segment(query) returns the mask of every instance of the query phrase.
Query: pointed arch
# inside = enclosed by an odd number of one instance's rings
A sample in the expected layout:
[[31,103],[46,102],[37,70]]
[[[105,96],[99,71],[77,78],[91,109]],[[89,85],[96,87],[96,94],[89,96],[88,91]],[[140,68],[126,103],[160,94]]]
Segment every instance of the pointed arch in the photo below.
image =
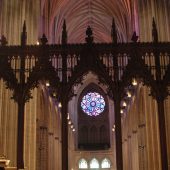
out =
[[126,87],[131,84],[133,78],[142,78],[145,85],[152,87],[154,87],[154,79],[153,75],[152,75],[150,70],[149,70],[147,65],[146,65],[144,60],[139,57],[141,56],[131,56],[131,58],[128,64],[129,65],[127,65],[122,77],[123,86]]
[[101,168],[104,169],[102,168],[106,169],[104,168],[110,168],[111,167],[111,163],[109,159],[108,158],[104,158],[101,163]]
[[81,158],[79,161],[79,163],[78,164],[80,165],[78,165],[79,169],[87,169],[88,168],[88,164],[86,159],[85,158]]
[[95,168],[93,169],[97,168],[96,169],[100,167],[99,162],[96,158],[93,158],[90,162],[90,169],[91,169]]
[[37,64],[33,69],[28,78],[27,83],[27,87],[26,85],[28,92],[31,89],[35,88],[38,84],[40,80],[48,80],[50,82],[50,86],[51,86],[57,90],[59,90],[60,83],[59,78],[57,75],[57,72],[56,72],[54,67],[49,63],[45,63],[47,64],[45,66],[40,64],[41,63],[37,63]]
[[[81,64],[84,62],[79,62],[79,63],[75,68],[71,77],[70,77],[67,90],[68,96],[72,96],[71,92],[72,93],[73,93],[73,89],[72,89],[75,84],[77,84],[82,83],[83,79],[83,77],[89,73],[90,72],[91,72],[96,75],[97,75],[100,82],[107,85],[109,87],[107,88],[112,88],[112,86],[113,82],[111,78],[106,70],[105,66],[104,65],[99,59],[100,58],[96,57],[96,61],[93,66],[93,64],[91,64],[88,66]],[[85,62],[87,62],[86,60]]]
[[[93,149],[91,150],[97,149],[97,150],[101,149],[105,149],[105,145],[110,146],[110,142],[109,123],[110,125],[109,118],[109,108],[108,99],[104,88],[98,84],[94,80],[94,83],[90,78],[91,82],[84,85],[78,97],[78,107],[77,105],[78,113],[78,132],[80,137],[82,133],[81,128],[82,126],[86,126],[88,130],[88,143],[82,143],[79,137],[79,146],[83,146],[85,150],[86,149]],[[107,131],[105,131],[105,134],[103,133],[104,138],[103,143],[100,139],[100,128],[101,124],[106,126]],[[96,105],[92,106],[91,106],[94,102],[95,104]],[[86,110],[90,112],[86,113]],[[87,100],[86,98],[84,99],[87,95]],[[99,106],[104,106],[104,108]],[[83,100],[83,104],[82,106],[82,102]],[[84,107],[85,105],[85,109],[84,111]],[[108,139],[107,141],[105,140]]]

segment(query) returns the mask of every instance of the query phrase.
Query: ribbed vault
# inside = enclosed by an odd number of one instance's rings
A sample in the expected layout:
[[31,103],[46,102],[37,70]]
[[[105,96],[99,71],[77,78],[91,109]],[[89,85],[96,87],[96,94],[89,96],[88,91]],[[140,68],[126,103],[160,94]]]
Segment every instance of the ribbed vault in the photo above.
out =
[[61,34],[63,22],[63,19],[65,19],[67,24],[68,36],[68,43],[77,43],[84,42],[85,32],[88,25],[92,27],[94,35],[94,42],[111,42],[111,29],[112,19],[114,16],[116,24],[118,33],[118,37],[119,41],[126,41],[130,40],[131,35],[134,30],[139,31],[135,27],[135,23],[137,16],[136,17],[137,11],[135,5],[135,0],[77,0],[44,0],[41,5],[41,11],[43,18],[43,24],[45,27],[44,33],[45,31],[51,42],[57,42],[57,43],[61,41]]

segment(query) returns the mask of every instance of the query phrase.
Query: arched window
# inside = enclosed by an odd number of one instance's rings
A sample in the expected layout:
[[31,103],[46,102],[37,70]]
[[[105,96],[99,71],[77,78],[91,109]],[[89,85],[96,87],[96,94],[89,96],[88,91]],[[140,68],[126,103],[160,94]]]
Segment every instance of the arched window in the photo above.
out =
[[87,169],[88,167],[87,161],[83,158],[79,160],[79,169]]
[[94,168],[99,168],[99,163],[97,159],[95,158],[93,158],[90,162],[90,166],[91,170],[92,168],[96,169]]
[[110,168],[110,160],[109,160],[106,158],[105,157],[102,161],[101,166],[103,168]]

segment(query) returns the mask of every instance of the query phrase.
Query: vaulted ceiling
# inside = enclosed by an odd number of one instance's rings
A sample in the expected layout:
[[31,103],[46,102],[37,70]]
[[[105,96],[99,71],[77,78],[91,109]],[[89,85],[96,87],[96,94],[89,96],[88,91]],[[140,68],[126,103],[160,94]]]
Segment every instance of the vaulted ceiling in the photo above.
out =
[[26,21],[27,29],[27,44],[35,44],[44,32],[48,39],[49,43],[60,43],[63,23],[64,19],[66,20],[68,35],[68,43],[80,43],[84,42],[86,29],[89,25],[93,28],[94,40],[96,42],[111,42],[111,31],[112,19],[115,19],[118,35],[118,42],[130,42],[133,32],[136,31],[139,36],[141,42],[152,41],[152,17],[154,17],[156,22],[160,41],[170,41],[170,17],[168,14],[168,10],[170,7],[170,1],[168,0],[157,1],[153,0],[21,0],[0,0],[0,35],[4,34],[7,38],[9,44],[20,44],[20,36],[24,20]]
[[41,3],[41,13],[43,17],[44,27],[45,31],[49,38],[53,42],[61,42],[61,36],[63,21],[65,18],[67,27],[68,35],[68,43],[77,43],[84,42],[85,36],[85,31],[88,25],[92,26],[94,37],[94,42],[111,42],[111,31],[112,19],[114,16],[116,24],[118,33],[118,37],[119,41],[127,41],[130,37],[135,29],[135,23],[137,16],[137,10],[135,4],[135,0],[42,0]]

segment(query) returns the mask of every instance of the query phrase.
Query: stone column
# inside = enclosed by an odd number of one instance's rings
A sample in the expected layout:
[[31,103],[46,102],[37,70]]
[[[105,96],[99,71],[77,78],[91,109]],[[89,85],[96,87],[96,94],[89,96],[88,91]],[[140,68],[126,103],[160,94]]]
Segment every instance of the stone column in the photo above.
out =
[[67,102],[65,100],[67,99],[63,99],[62,102],[61,115],[62,113],[62,170],[68,170],[68,130],[67,115]]
[[167,139],[167,144],[168,158],[168,169],[170,169],[170,115],[169,117],[170,109],[170,96],[168,96],[168,98],[165,102],[165,117],[166,123],[165,121],[166,125]]
[[115,128],[116,144],[116,164],[117,170],[123,170],[123,163],[122,148],[122,133],[121,120],[120,105],[120,98],[118,97],[119,98],[115,98],[114,102],[115,110]]
[[157,98],[158,115],[159,124],[159,128],[160,142],[161,156],[162,170],[168,170],[168,164],[167,149],[166,131],[165,122],[165,118],[164,103],[164,99]]
[[24,114],[25,102],[21,99],[22,100],[18,101],[18,130],[17,145],[17,168],[20,169],[24,169]]
[[47,170],[48,169],[47,165],[48,157],[48,150],[47,145],[48,147],[47,142],[47,134],[48,136],[47,131],[47,127],[41,126],[40,129],[40,145],[39,149],[40,157],[40,165],[39,169],[43,170]]

